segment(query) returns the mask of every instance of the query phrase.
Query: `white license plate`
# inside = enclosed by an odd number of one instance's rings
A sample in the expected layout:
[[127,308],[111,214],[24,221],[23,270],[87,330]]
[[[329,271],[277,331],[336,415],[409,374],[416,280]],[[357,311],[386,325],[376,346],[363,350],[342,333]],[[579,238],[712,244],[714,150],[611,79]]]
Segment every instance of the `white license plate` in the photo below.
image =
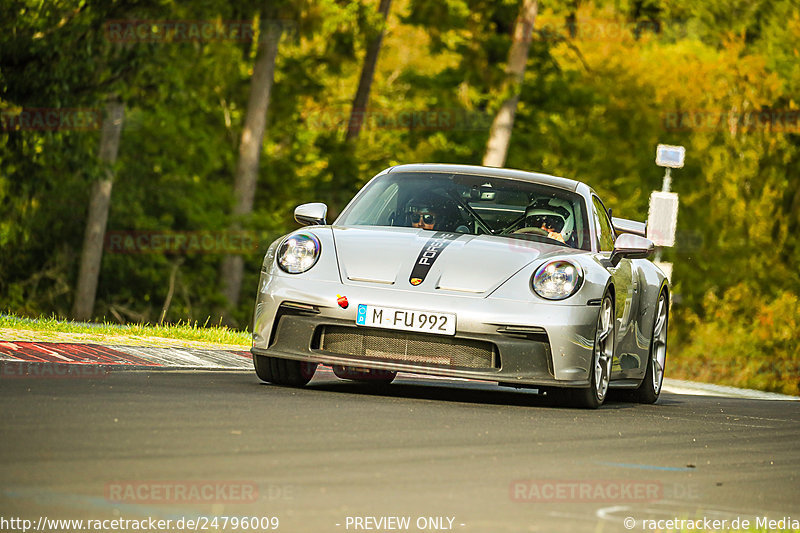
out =
[[444,335],[455,335],[456,327],[456,314],[441,313],[376,306],[363,304],[358,304],[356,323],[358,325],[400,330],[439,334]]

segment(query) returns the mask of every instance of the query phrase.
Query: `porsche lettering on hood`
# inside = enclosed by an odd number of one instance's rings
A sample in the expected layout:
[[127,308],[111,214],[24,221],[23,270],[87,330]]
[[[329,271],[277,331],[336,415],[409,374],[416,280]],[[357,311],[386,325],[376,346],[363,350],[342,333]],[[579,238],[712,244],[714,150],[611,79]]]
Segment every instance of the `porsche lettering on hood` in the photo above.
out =
[[434,263],[443,251],[451,242],[459,237],[459,234],[443,232],[437,232],[427,241],[419,255],[412,269],[409,281],[414,286],[420,285],[425,279]]
[[398,288],[430,293],[449,291],[480,297],[486,296],[533,260],[551,255],[572,253],[567,247],[539,242],[444,232],[432,233],[426,230],[409,228],[355,228],[333,227],[333,233],[341,277],[344,284],[359,284],[368,283],[393,285]]

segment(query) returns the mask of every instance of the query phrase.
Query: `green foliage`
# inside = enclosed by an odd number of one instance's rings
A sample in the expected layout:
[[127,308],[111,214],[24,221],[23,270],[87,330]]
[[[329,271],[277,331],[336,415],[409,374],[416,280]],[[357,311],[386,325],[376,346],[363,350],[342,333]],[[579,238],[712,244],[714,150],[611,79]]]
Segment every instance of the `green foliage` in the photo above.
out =
[[703,317],[689,310],[685,311],[680,322],[684,334],[668,365],[669,375],[748,388],[758,389],[800,396],[800,353],[796,350],[800,342],[800,301],[796,295],[782,290],[774,300],[754,299],[751,285],[741,284],[728,289],[720,298],[711,292],[707,293],[703,306]]

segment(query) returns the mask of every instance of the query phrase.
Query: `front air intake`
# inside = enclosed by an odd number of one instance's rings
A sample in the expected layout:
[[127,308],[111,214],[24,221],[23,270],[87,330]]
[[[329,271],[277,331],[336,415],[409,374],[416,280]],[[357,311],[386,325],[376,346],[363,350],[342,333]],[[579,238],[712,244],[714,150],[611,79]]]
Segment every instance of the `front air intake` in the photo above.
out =
[[374,329],[336,326],[323,326],[319,339],[319,348],[332,354],[351,356],[374,360],[398,362],[423,366],[492,369],[497,368],[497,349],[495,345],[486,341],[408,332],[399,332]]

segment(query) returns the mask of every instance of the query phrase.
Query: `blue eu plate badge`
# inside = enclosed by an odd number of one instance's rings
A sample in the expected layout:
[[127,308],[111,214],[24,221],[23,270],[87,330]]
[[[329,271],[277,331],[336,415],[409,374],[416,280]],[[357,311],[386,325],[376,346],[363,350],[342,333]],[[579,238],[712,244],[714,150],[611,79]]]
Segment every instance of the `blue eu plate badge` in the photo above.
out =
[[365,325],[366,323],[367,309],[367,305],[363,304],[359,304],[357,312],[357,319],[356,321],[357,325]]

